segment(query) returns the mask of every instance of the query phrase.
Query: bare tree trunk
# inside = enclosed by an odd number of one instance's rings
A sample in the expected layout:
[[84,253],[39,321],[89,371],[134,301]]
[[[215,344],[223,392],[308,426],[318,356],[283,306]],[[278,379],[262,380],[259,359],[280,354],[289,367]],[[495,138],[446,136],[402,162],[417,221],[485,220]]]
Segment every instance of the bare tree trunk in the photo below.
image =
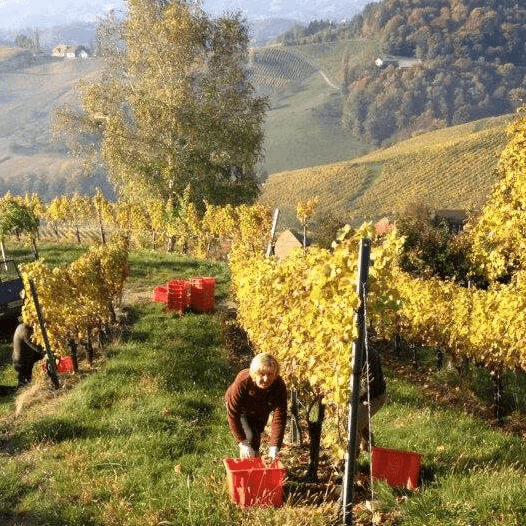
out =
[[72,360],[73,368],[73,370],[76,374],[78,371],[78,363],[77,346],[76,342],[73,340],[68,340],[68,345],[70,349],[70,353]]
[[31,241],[34,255],[36,261],[36,258],[37,260],[39,256],[37,248],[36,239],[35,237],[31,237]]
[[171,253],[172,252],[175,250],[175,244],[176,240],[174,235],[170,235],[172,236],[169,236],[167,247],[167,252]]

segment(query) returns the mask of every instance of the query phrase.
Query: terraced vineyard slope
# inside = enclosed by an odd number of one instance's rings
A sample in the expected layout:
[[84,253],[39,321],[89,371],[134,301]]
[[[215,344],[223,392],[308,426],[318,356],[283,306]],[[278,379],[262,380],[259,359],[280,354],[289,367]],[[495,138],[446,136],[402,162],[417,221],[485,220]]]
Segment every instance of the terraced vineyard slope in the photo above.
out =
[[355,224],[403,211],[409,204],[423,204],[439,209],[478,209],[486,201],[495,181],[495,170],[499,156],[507,140],[506,126],[515,116],[510,115],[485,119],[431,132],[403,141],[389,148],[378,150],[352,160],[274,174],[267,179],[261,199],[262,203],[281,208],[283,223],[295,227],[295,208],[298,201],[315,195],[319,196],[317,218],[329,212]]

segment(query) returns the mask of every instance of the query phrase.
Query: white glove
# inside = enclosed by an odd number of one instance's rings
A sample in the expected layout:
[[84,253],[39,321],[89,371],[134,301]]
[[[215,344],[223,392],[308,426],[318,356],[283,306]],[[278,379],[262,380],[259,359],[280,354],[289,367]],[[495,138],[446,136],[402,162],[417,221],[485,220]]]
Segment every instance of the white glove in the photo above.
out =
[[269,458],[273,461],[275,461],[277,458],[279,451],[278,447],[276,446],[270,446],[269,449],[269,454],[268,452]]
[[255,456],[255,453],[253,449],[247,441],[246,440],[239,443],[240,453],[240,458],[243,459],[247,458],[251,458]]

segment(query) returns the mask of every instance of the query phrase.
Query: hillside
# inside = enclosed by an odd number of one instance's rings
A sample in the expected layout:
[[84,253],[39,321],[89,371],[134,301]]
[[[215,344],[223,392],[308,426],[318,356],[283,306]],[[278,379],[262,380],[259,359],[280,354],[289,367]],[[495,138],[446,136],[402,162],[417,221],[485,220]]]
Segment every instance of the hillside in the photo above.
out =
[[265,158],[259,166],[264,175],[288,170],[308,167],[358,157],[375,147],[363,138],[352,134],[341,126],[343,97],[340,87],[342,83],[342,57],[349,57],[349,62],[354,65],[377,56],[378,45],[373,41],[350,40],[345,42],[321,43],[290,47],[272,46],[254,49],[250,64],[250,80],[259,92],[269,96],[271,107],[265,122]]
[[[497,2],[489,0],[384,0],[365,7],[362,13],[354,20],[353,37],[371,38],[383,45],[382,62],[365,64],[349,69],[345,81],[349,94],[345,103],[344,122],[354,133],[364,135],[379,145],[384,145],[393,139],[428,130],[437,125],[448,126],[513,112],[521,104],[526,92],[526,63],[523,45],[526,37],[526,8],[519,2],[508,0]],[[411,67],[406,67],[408,58],[413,60]]]
[[486,200],[495,182],[495,170],[500,153],[507,142],[506,125],[515,115],[508,115],[486,119],[426,133],[352,160],[304,169],[273,174],[265,183],[261,202],[281,209],[281,224],[296,227],[295,210],[298,201],[318,194],[320,199],[315,221],[329,214],[355,224],[403,211],[408,204],[423,204],[438,209],[478,209]]
[[[364,218],[374,218],[403,209],[408,202],[420,202],[441,208],[478,207],[485,199],[493,183],[493,169],[506,139],[503,123],[507,118],[490,118],[417,136],[389,148],[377,150],[364,136],[352,135],[340,126],[343,95],[339,88],[343,81],[342,60],[347,57],[351,68],[373,61],[379,50],[378,41],[360,39],[346,41],[309,44],[290,47],[278,46],[255,48],[251,60],[251,79],[258,91],[269,95],[271,104],[265,123],[265,158],[260,167],[262,174],[273,174],[265,185],[262,201],[283,209],[282,218],[294,223],[294,210],[298,200],[316,193],[321,197],[319,213],[329,210],[336,215],[359,222]],[[4,73],[0,80],[0,193],[10,190],[35,191],[46,197],[78,189],[84,182],[76,176],[75,163],[67,156],[65,147],[52,141],[49,132],[50,119],[54,108],[62,103],[75,104],[75,86],[79,79],[97,75],[100,67],[96,59],[84,62],[48,61],[37,65],[23,64]],[[4,49],[0,59],[16,60],[21,54]]]
[[[340,126],[342,97],[338,87],[341,83],[341,57],[347,52],[355,62],[375,53],[374,43],[359,41],[349,41],[344,43],[298,46],[293,49],[278,47],[255,48],[250,67],[251,80],[259,92],[270,96],[271,106],[265,125],[265,158],[259,169],[265,174],[349,159],[370,151],[371,145],[359,138],[351,136]],[[84,191],[94,183],[78,175],[78,165],[68,155],[64,144],[53,142],[49,128],[54,109],[62,104],[77,104],[75,87],[79,80],[96,77],[102,64],[96,59],[85,61],[65,61],[42,57],[34,58],[29,52],[14,48],[0,47],[0,185],[1,195],[8,190],[17,193],[36,192],[46,199],[65,192]]]
[[63,104],[77,105],[75,86],[81,78],[88,79],[99,72],[101,63],[96,59],[67,61],[63,60],[53,60],[49,57],[36,58],[27,52],[21,52],[5,50],[1,56],[5,55],[9,59],[0,63],[3,67],[0,79],[0,192],[21,190],[26,191],[37,191],[43,195],[65,192],[69,181],[76,177],[76,163],[67,156],[67,150],[63,144],[54,142],[51,136],[50,127],[54,109]]

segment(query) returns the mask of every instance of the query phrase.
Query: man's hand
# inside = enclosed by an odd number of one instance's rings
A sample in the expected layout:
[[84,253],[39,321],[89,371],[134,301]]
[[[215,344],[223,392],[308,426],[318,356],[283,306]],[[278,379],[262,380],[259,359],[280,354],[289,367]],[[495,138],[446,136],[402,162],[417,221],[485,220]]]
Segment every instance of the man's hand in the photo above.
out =
[[275,461],[277,459],[279,452],[279,450],[277,446],[270,446],[269,448],[269,452],[268,454],[271,461]]
[[242,459],[251,458],[255,456],[255,453],[253,449],[248,442],[246,440],[239,443],[240,453],[240,458]]

